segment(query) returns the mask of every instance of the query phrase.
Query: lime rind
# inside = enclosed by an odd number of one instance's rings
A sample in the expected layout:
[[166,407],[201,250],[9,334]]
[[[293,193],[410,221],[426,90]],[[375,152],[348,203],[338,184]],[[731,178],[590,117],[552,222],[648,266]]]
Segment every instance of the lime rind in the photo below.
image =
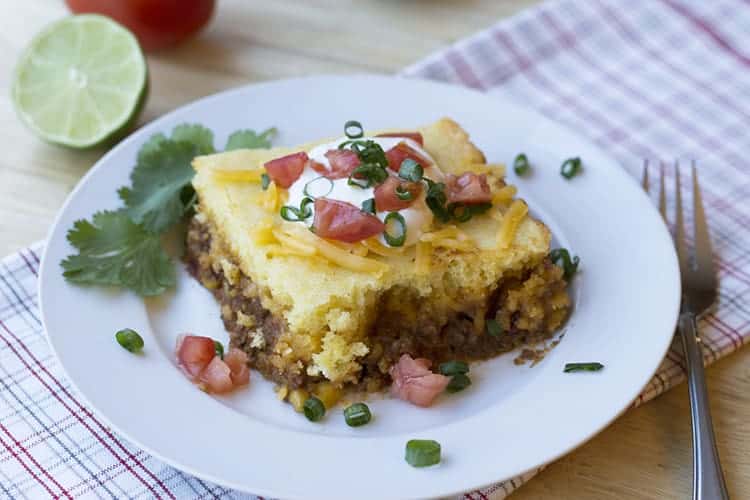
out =
[[13,102],[20,117],[27,126],[47,141],[75,148],[88,148],[105,143],[122,134],[135,119],[145,101],[148,77],[147,64],[136,39],[129,31],[110,19],[99,15],[87,14],[65,18],[50,25],[34,38],[20,59],[15,71],[12,93]]

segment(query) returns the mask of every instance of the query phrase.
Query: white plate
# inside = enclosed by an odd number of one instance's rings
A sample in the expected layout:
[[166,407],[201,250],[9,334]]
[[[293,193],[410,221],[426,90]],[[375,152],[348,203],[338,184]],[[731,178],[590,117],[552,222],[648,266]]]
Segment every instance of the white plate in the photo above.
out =
[[[539,115],[501,98],[430,82],[366,75],[350,77],[315,77],[252,85],[211,96],[180,108],[138,131],[104,156],[82,180],[64,205],[50,234],[41,269],[40,304],[50,343],[70,380],[93,409],[119,433],[153,455],[189,473],[226,486],[253,493],[288,498],[407,498],[445,496],[507,479],[558,458],[598,433],[629,405],[653,374],[670,343],[680,301],[678,269],[670,238],[647,197],[611,158],[589,143]],[[181,270],[175,292],[146,302],[131,293],[70,285],[62,278],[59,262],[72,251],[64,236],[74,221],[101,209],[118,207],[116,188],[127,183],[137,150],[149,136],[183,122],[197,122],[214,129],[219,148],[233,129],[275,126],[281,131],[276,144],[290,145],[341,133],[343,122],[357,118],[368,128],[405,128],[427,123],[445,115],[453,118],[466,128],[490,161],[510,163],[518,152],[526,152],[535,170],[525,180],[509,175],[536,215],[550,226],[558,241],[582,257],[575,293],[575,312],[567,325],[565,339],[534,368],[514,366],[512,353],[472,367],[473,386],[427,410],[389,399],[371,401],[374,421],[362,428],[347,428],[339,411],[330,412],[323,423],[311,423],[275,398],[271,384],[254,372],[250,387],[227,397],[210,397],[196,388],[175,368],[172,351],[176,334],[187,331],[227,340],[214,299]],[[417,470],[404,463],[404,444],[411,438],[435,438],[443,447],[443,462],[437,467]],[[113,332],[126,326],[138,330],[146,341],[145,355],[135,357],[116,344]],[[580,155],[585,166],[583,174],[568,182],[558,174],[561,160]],[[565,362],[600,361],[607,367],[599,373],[563,374]]]

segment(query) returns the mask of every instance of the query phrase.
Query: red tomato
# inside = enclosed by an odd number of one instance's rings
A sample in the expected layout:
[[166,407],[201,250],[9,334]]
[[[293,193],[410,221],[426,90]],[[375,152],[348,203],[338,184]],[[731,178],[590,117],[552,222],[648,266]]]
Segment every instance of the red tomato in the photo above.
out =
[[155,50],[175,44],[195,33],[207,23],[214,10],[215,0],[65,0],[73,13],[95,13],[108,16],[126,27],[133,32],[144,50]]
[[215,347],[213,339],[207,337],[190,335],[178,338],[176,349],[176,356],[179,364],[188,375],[194,378],[198,377],[201,373],[209,364],[215,355]]
[[449,377],[439,374],[432,373],[429,369],[431,362],[423,358],[413,359],[409,354],[403,354],[399,360],[389,371],[393,381],[391,388],[392,393],[399,398],[421,407],[427,407],[431,405],[435,398],[443,392],[450,381]]
[[224,361],[231,370],[230,376],[233,384],[236,386],[244,385],[248,383],[250,378],[250,373],[248,365],[248,357],[245,352],[237,348],[232,347],[224,357]]
[[405,159],[412,159],[425,168],[430,166],[431,162],[419,155],[419,153],[405,143],[401,142],[386,152],[386,156],[390,168],[397,172],[400,170],[401,165]]
[[466,172],[458,177],[450,174],[446,177],[447,199],[449,203],[456,203],[473,204],[490,202],[492,198],[489,186],[485,174],[478,175],[472,172]]
[[421,146],[423,146],[423,138],[421,133],[417,132],[394,132],[390,133],[385,133],[376,135],[376,137],[402,137],[410,139],[415,141]]
[[[421,192],[421,183],[405,182],[401,181],[395,177],[390,176],[385,182],[375,188],[374,193],[375,202],[377,211],[397,211],[408,207],[414,202]],[[402,191],[411,192],[411,199],[407,200],[402,200],[397,196],[396,189],[400,187]]]
[[346,202],[322,198],[317,198],[314,205],[315,212],[313,225],[318,236],[325,238],[352,243],[357,242],[382,233],[385,227],[382,221],[373,215],[361,211],[358,207]]
[[360,160],[357,154],[351,150],[344,150],[334,149],[326,152],[325,155],[330,164],[330,170],[326,169],[322,164],[316,164],[320,167],[318,169],[314,164],[313,168],[318,172],[330,179],[339,179],[348,177],[356,167],[360,165]]
[[229,392],[233,386],[231,376],[231,369],[220,357],[215,356],[208,365],[201,373],[199,377],[199,381],[204,384],[209,392],[216,393],[222,393]]
[[299,178],[305,166],[309,159],[307,153],[303,152],[299,152],[281,157],[267,162],[264,166],[269,176],[279,187],[288,188]]

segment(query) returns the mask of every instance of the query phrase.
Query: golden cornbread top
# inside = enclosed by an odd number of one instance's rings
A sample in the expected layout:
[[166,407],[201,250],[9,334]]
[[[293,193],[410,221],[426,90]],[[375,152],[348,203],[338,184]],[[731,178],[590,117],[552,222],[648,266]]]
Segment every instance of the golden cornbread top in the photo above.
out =
[[[380,293],[394,286],[413,288],[422,296],[436,301],[458,296],[486,296],[503,275],[540,260],[548,253],[550,236],[545,226],[527,216],[525,204],[511,201],[513,190],[508,186],[500,188],[493,194],[506,198],[488,212],[456,226],[439,224],[414,247],[394,251],[328,242],[279,217],[278,209],[284,194],[272,184],[265,193],[258,180],[263,164],[269,160],[314,146],[310,144],[298,147],[263,150],[240,150],[195,158],[193,163],[196,173],[193,183],[199,197],[199,212],[223,241],[241,268],[263,291],[263,306],[285,318],[290,332],[324,335],[333,332],[349,340],[361,339]],[[424,147],[445,173],[460,174],[468,170],[492,172],[498,179],[503,173],[499,167],[486,167],[484,155],[470,142],[466,133],[453,120],[443,119],[419,130],[424,138]],[[354,262],[353,266],[341,267],[328,253],[345,252]],[[356,271],[361,262],[370,269]],[[316,246],[319,239],[325,247]]]

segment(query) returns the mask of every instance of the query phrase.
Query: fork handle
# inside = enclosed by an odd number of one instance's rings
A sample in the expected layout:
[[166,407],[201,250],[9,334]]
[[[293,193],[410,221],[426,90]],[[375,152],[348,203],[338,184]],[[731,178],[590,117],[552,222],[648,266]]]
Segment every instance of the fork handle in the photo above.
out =
[[702,351],[698,340],[695,314],[684,312],[679,316],[679,327],[686,356],[686,365],[691,408],[693,448],[693,500],[728,500],[729,496],[726,487],[715,442],[705,379]]

